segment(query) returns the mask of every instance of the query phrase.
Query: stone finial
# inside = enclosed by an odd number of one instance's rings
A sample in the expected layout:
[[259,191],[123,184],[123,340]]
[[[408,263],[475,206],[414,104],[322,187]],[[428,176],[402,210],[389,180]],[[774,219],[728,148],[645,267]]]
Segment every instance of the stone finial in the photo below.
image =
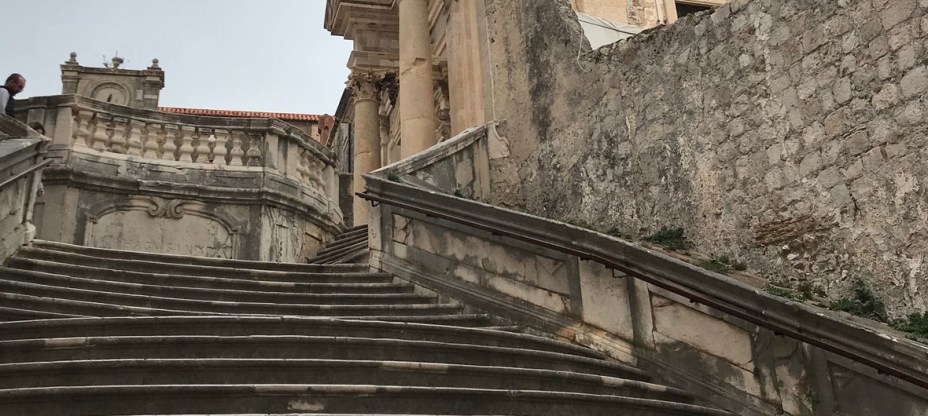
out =
[[159,59],[158,58],[154,58],[153,60],[152,58],[152,63],[149,69],[160,69],[159,63]]
[[65,63],[72,64],[76,64],[78,63],[76,57],[77,59],[77,53],[75,52],[70,52],[70,59]]

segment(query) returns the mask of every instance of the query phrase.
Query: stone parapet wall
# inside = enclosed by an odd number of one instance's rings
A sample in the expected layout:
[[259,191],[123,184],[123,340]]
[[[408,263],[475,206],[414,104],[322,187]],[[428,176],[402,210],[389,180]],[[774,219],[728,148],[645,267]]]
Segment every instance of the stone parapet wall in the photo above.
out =
[[856,278],[867,282],[898,316],[928,308],[928,276],[924,265],[928,227],[926,137],[928,130],[928,2],[922,0],[734,1],[710,15],[695,15],[594,52],[582,51],[580,35],[566,2],[488,0],[496,118],[505,120],[499,131],[508,141],[509,157],[491,160],[493,201],[544,216],[575,221],[603,231],[615,226],[627,235],[645,236],[663,227],[683,227],[695,249],[709,255],[725,255],[745,262],[751,271],[774,282],[806,287],[833,298],[846,295]]

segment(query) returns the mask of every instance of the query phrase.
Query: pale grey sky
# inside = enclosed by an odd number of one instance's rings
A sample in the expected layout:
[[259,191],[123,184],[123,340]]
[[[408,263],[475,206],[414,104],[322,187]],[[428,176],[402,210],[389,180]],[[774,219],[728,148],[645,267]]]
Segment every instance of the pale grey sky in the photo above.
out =
[[122,68],[141,69],[151,65],[151,58],[158,58],[167,78],[159,103],[163,106],[323,114],[334,113],[348,74],[346,65],[352,42],[330,35],[323,27],[325,0],[0,0],[3,39],[0,43],[0,73],[4,79],[11,72],[21,72],[27,79],[27,87],[17,98],[61,94],[60,65],[68,59],[71,51],[77,52],[79,64],[86,66],[102,66],[104,54],[110,59],[116,50],[127,61]]

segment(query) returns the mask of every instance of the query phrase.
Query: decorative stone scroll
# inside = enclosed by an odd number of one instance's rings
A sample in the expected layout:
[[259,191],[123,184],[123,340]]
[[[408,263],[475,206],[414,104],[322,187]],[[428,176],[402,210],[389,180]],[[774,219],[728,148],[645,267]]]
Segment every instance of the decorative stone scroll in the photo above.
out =
[[150,216],[157,218],[161,217],[173,219],[179,219],[183,217],[185,213],[183,205],[186,202],[178,199],[166,200],[158,197],[148,196],[142,198],[147,199],[151,204],[147,211]]

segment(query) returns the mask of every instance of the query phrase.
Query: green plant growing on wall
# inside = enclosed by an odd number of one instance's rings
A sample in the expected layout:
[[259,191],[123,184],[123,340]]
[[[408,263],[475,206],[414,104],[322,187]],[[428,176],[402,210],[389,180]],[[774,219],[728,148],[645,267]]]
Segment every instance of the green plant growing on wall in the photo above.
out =
[[622,238],[626,238],[625,234],[620,230],[616,227],[612,227],[608,229],[605,233],[606,234],[613,237]]
[[921,313],[923,314],[915,313],[910,315],[905,319],[896,320],[890,324],[895,329],[905,332],[911,333],[920,338],[924,339],[928,339],[928,312]]
[[402,182],[401,178],[394,172],[391,172],[387,173],[387,179],[392,182],[398,183]]
[[811,300],[812,296],[811,292],[803,291],[798,292],[769,284],[765,286],[764,290],[768,293],[775,296],[781,297],[795,301],[800,302]]
[[683,228],[672,228],[662,227],[659,231],[645,238],[645,241],[659,245],[669,250],[681,250],[687,248],[689,244],[686,239]]
[[885,305],[862,280],[858,278],[853,282],[853,294],[849,297],[839,299],[832,302],[828,305],[829,309],[847,312],[859,316],[882,322],[888,322],[888,316]]

